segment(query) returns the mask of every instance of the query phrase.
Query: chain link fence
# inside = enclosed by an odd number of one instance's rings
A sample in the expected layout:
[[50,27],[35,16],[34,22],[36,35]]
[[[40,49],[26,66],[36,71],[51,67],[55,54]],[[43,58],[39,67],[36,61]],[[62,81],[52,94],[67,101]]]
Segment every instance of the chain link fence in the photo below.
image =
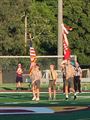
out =
[[[27,79],[29,79],[29,75],[30,61],[30,57],[28,56],[24,57],[26,56],[19,57],[21,56],[16,57],[12,56],[14,57],[6,57],[8,56],[4,57],[2,56],[0,59],[0,83],[15,83],[16,81],[16,71],[18,63],[21,63],[22,64],[23,72],[23,81],[26,82],[27,82]],[[56,71],[57,69],[58,74],[58,78],[57,83],[62,82],[63,82],[62,75],[62,73],[60,69],[57,68],[60,68],[60,64],[58,67],[58,59],[63,59],[63,57],[59,56],[61,57],[55,56],[42,56],[44,57],[40,56],[42,57],[37,57],[37,62],[40,66],[40,68],[42,72],[43,75],[42,79],[41,83],[42,81],[42,84],[48,83],[48,71],[50,64],[54,64],[55,66]],[[90,82],[90,69],[83,69],[83,75],[82,82]],[[72,56],[72,60],[75,60],[76,59],[75,56]]]

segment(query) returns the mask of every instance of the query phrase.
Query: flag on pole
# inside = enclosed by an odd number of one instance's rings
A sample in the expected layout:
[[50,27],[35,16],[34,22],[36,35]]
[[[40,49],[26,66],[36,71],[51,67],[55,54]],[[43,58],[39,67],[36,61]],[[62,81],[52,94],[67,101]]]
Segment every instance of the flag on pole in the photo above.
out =
[[32,40],[30,40],[30,59],[31,63],[30,68],[30,74],[34,65],[35,67],[36,63],[36,59],[37,61],[36,56],[36,52],[34,48],[33,46],[32,48]]
[[30,47],[30,55],[31,63],[34,62],[35,62],[36,58],[36,53],[34,48],[32,47]]
[[62,31],[63,41],[64,55],[64,59],[66,60],[70,58],[71,52],[70,47],[69,49],[69,44],[67,36],[69,34],[69,30],[72,30],[72,28],[63,24],[61,25],[62,27]]
[[65,43],[65,39],[63,42],[64,52],[64,59],[69,59],[71,54],[71,51],[69,47],[68,48],[66,41]]

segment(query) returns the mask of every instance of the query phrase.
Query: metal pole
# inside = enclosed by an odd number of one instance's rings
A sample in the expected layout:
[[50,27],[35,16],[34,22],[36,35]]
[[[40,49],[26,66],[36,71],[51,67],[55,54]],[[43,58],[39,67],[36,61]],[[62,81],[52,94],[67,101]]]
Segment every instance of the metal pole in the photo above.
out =
[[25,53],[26,55],[26,51],[27,41],[27,15],[25,13]]
[[[61,25],[63,20],[62,21],[63,17],[62,12],[62,8],[63,0],[58,0],[58,56],[63,56],[63,49],[62,36],[62,29]],[[60,69],[60,64],[63,58],[62,59],[58,59],[58,69]]]

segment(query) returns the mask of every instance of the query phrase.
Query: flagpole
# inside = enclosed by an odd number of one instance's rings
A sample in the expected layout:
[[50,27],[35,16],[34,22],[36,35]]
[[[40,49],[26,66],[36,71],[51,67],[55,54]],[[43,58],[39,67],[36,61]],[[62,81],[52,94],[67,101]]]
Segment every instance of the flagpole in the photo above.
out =
[[[61,25],[63,21],[62,6],[63,8],[63,0],[58,0],[58,56],[63,56],[63,48],[62,35],[62,29]],[[63,58],[62,59],[58,59],[58,69],[60,69],[60,64]]]
[[25,54],[26,56],[26,52],[27,42],[27,16],[25,11]]

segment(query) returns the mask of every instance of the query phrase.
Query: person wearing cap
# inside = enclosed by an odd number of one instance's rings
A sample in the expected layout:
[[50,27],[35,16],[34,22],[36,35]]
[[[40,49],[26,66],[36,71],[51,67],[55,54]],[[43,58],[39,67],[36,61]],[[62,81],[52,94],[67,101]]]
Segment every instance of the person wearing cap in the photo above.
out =
[[32,90],[33,96],[32,100],[34,100],[39,101],[40,99],[40,83],[42,76],[42,72],[41,74],[40,68],[38,64],[36,64],[33,68],[31,75],[32,83]]
[[22,89],[22,84],[23,80],[22,76],[23,70],[22,71],[22,66],[19,62],[18,67],[16,71],[16,90]]
[[[48,87],[49,95],[49,100],[53,100],[51,99],[55,100],[56,98],[56,83],[57,77],[57,73],[55,69],[55,67],[52,63],[50,66],[49,74],[48,72],[49,78],[49,89]],[[52,91],[53,89],[53,93]]]

